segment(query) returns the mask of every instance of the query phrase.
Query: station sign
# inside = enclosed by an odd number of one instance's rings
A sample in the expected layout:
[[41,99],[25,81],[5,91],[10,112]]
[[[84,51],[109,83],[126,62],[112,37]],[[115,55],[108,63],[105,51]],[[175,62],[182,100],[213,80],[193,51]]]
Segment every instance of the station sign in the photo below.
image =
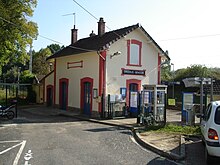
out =
[[122,75],[138,75],[145,76],[145,74],[146,70],[138,70],[126,69],[122,68]]

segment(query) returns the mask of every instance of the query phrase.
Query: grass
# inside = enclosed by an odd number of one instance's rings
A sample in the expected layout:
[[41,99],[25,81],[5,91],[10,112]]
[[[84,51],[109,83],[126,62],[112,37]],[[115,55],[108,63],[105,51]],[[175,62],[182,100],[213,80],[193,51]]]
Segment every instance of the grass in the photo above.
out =
[[199,135],[201,134],[200,127],[198,126],[184,126],[172,124],[168,124],[163,127],[161,126],[152,126],[148,127],[140,132],[144,133],[142,132],[147,132],[152,131],[157,132],[173,134],[190,135]]

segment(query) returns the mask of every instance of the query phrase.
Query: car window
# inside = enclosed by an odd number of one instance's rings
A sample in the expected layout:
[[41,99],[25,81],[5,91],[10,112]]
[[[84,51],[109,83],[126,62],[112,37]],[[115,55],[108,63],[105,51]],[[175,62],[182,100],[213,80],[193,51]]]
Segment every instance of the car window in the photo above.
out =
[[211,113],[212,106],[213,105],[209,104],[206,110],[204,116],[205,114],[204,120],[207,121],[209,120]]
[[220,125],[220,107],[219,105],[216,109],[215,116],[214,120],[216,124]]

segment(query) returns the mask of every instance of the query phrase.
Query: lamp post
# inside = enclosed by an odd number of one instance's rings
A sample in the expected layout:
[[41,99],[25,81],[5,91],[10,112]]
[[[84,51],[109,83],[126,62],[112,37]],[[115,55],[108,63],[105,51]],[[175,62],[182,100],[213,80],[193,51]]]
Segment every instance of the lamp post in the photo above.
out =
[[173,82],[172,83],[172,97],[174,100],[174,93],[175,95],[174,86],[174,63],[171,63],[172,67],[173,65],[172,78]]
[[15,108],[15,116],[17,119],[17,112],[18,98],[19,84],[20,79],[20,75],[21,67],[18,67],[17,73],[18,71],[17,76],[17,81],[16,94],[16,100],[15,105],[16,103]]

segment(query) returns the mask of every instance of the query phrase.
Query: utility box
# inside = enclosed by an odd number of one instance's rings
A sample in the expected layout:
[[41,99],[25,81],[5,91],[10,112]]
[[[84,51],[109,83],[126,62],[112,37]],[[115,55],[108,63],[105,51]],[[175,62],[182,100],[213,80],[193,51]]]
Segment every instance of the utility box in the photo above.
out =
[[186,125],[191,126],[195,125],[195,116],[194,105],[192,104],[193,105],[189,105],[186,109]]

